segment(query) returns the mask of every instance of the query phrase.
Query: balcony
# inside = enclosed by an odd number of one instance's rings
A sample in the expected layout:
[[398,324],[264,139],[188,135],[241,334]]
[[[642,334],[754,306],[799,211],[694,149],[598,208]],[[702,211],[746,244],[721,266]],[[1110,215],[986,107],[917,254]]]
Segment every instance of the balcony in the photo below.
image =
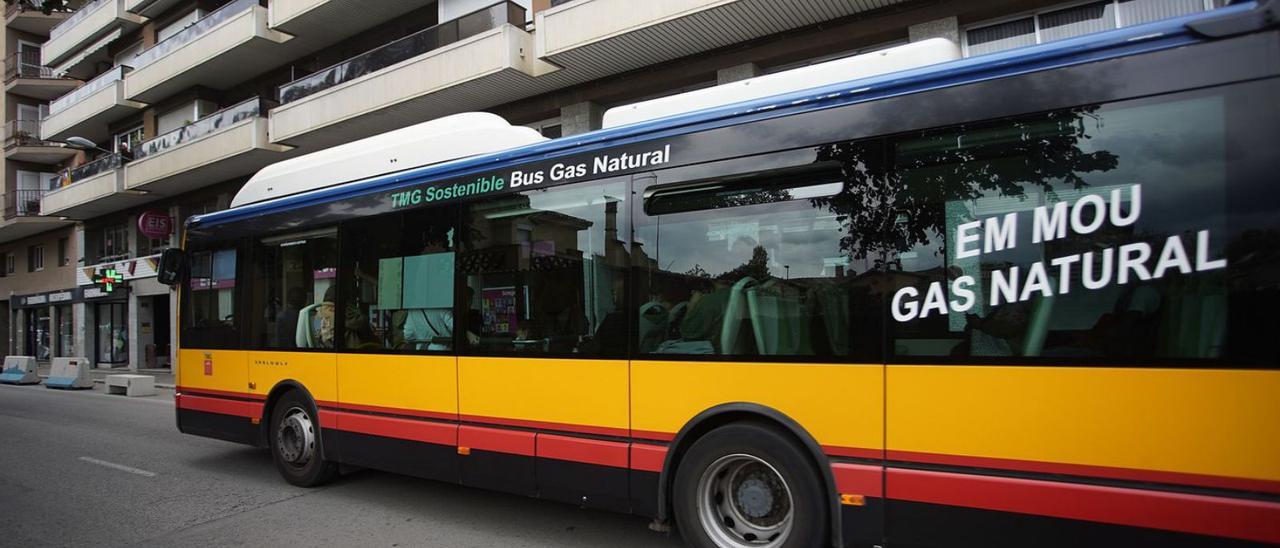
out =
[[202,18],[174,35],[135,56],[128,64],[135,69],[126,80],[126,99],[145,102],[157,101],[196,84],[217,89],[225,89],[243,81],[246,75],[259,74],[284,63],[295,53],[280,45],[292,39],[289,35],[269,29],[267,9],[259,6],[257,0],[235,0]]
[[555,67],[532,58],[533,36],[524,30],[525,10],[512,2],[502,2],[405,37],[278,88],[281,105],[271,111],[271,133],[273,141],[311,147],[327,146],[383,132],[458,111],[479,110],[549,89],[533,79],[536,75],[554,71]]
[[17,189],[8,191],[0,197],[3,202],[3,218],[0,222],[0,244],[28,237],[43,232],[71,224],[74,222],[59,218],[40,215],[42,198],[48,191],[40,189]]
[[270,28],[296,35],[300,40],[320,37],[331,44],[363,30],[393,19],[405,13],[424,6],[424,2],[404,1],[356,2],[332,0],[291,0],[286,2],[280,1],[271,2],[269,10]]
[[103,215],[144,203],[152,199],[143,192],[125,190],[124,185],[124,170],[120,156],[112,154],[68,171],[68,179],[61,187],[48,191],[42,198],[40,208],[42,215],[53,215],[76,220],[83,220]]
[[48,36],[52,28],[60,23],[70,16],[72,10],[54,11],[47,15],[43,13],[34,0],[17,0],[6,5],[5,14],[6,24],[8,28],[40,36]]
[[87,4],[50,30],[49,39],[42,47],[42,65],[56,67],[65,63],[74,64],[78,63],[78,58],[105,47],[104,39],[117,34],[132,31],[144,22],[144,18],[126,11],[124,7],[125,0],[95,0]]
[[73,92],[62,96],[50,103],[49,113],[41,125],[41,138],[48,140],[63,140],[71,136],[81,136],[96,142],[105,141],[109,136],[108,124],[144,108],[145,104],[125,99],[122,80],[129,67],[120,66],[98,76]]
[[798,0],[783,2],[764,0],[671,0],[644,2],[629,0],[578,0],[561,4],[538,13],[536,19],[537,57],[565,67],[579,80],[592,79],[703,52],[756,38],[897,4],[903,0]]
[[266,165],[284,158],[281,153],[291,149],[270,143],[267,132],[266,107],[257,97],[214,113],[195,122],[142,143],[136,152],[136,157],[126,168],[125,189],[142,190],[162,196],[173,195],[239,176],[252,174]]
[[13,120],[5,124],[4,135],[5,159],[45,164],[59,164],[76,155],[77,151],[57,143],[46,141],[40,139],[40,122],[36,120]]
[[183,0],[126,0],[125,9],[130,12],[146,17],[151,18],[161,15],[173,7],[183,2]]
[[66,94],[82,84],[79,80],[56,76],[53,70],[40,64],[39,51],[22,51],[13,54],[5,59],[5,90],[9,93],[48,101]]

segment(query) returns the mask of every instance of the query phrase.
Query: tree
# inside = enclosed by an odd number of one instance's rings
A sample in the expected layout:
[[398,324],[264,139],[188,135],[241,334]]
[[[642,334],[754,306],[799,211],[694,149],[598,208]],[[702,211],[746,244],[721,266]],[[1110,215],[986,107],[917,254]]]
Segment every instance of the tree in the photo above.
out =
[[827,207],[848,227],[840,241],[841,249],[856,259],[901,253],[934,240],[948,228],[945,209],[937,205],[950,201],[967,201],[986,196],[1021,197],[1029,187],[1051,194],[1058,184],[1077,190],[1088,186],[1081,174],[1112,170],[1118,166],[1118,156],[1108,151],[1085,152],[1080,145],[1090,138],[1085,118],[1101,123],[1095,106],[1053,112],[1016,119],[922,132],[903,139],[877,139],[843,142],[819,147],[817,161],[839,161],[844,179],[844,189],[834,196],[812,199],[814,207]]

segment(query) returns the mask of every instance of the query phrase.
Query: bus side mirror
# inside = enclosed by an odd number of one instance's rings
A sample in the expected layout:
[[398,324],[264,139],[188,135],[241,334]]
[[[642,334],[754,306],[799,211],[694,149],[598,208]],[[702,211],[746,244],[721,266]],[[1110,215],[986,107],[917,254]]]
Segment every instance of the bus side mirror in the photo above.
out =
[[187,254],[180,249],[175,248],[171,248],[163,251],[161,255],[157,269],[157,281],[163,284],[171,286],[179,284],[186,273],[187,263]]

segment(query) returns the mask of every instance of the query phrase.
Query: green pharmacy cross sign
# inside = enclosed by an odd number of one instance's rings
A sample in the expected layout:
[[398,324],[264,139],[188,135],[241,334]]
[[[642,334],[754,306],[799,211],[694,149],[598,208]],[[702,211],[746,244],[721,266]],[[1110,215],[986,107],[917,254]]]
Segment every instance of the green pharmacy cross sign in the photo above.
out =
[[108,268],[94,275],[93,281],[95,285],[100,285],[105,292],[110,293],[114,291],[115,287],[123,283],[124,279],[123,274],[118,271],[114,268]]

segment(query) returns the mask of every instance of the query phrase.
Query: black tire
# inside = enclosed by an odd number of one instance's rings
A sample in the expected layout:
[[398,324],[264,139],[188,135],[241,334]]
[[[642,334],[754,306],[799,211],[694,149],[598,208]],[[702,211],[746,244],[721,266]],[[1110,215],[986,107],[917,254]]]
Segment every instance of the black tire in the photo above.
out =
[[[695,442],[678,464],[673,493],[674,516],[678,530],[688,545],[695,548],[737,548],[745,546],[766,546],[772,548],[812,548],[829,544],[828,507],[822,480],[806,451],[787,434],[776,427],[755,423],[735,423],[713,430]],[[726,501],[724,491],[737,493]],[[706,504],[699,506],[699,499],[707,500]],[[759,531],[765,538],[753,535]]]
[[300,391],[292,390],[281,396],[274,407],[269,425],[268,438],[270,450],[277,469],[287,482],[297,486],[312,487],[323,485],[334,478],[338,470],[338,463],[322,460],[323,450],[317,413],[314,403]]

